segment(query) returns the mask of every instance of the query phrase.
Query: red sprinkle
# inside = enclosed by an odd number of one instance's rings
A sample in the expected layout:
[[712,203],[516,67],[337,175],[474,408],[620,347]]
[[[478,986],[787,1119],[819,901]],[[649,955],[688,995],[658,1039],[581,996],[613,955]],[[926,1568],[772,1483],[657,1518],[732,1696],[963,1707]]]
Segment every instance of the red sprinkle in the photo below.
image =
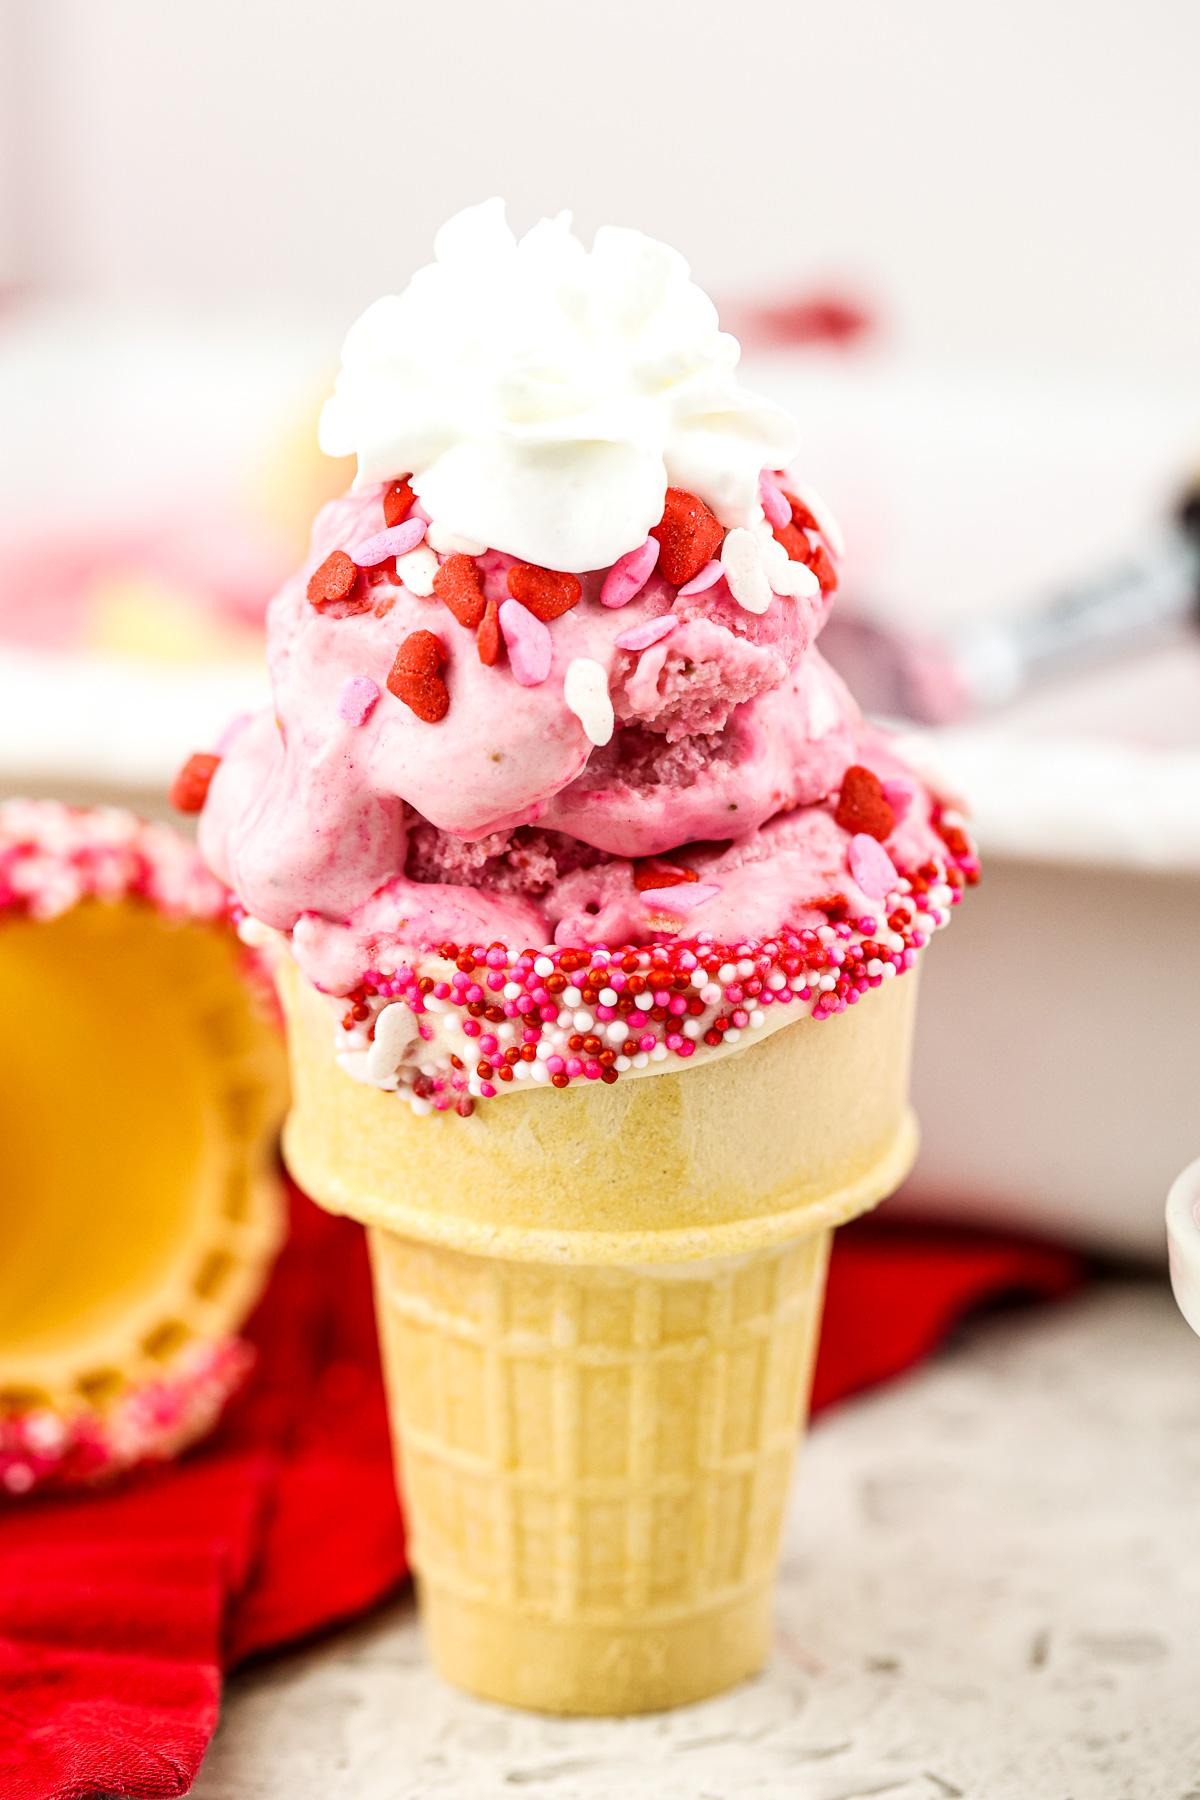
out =
[[406,476],[392,483],[384,494],[383,507],[386,526],[390,528],[402,522],[410,511],[415,499],[414,493],[410,484],[410,478]]
[[804,530],[792,522],[773,531],[774,538],[787,552],[789,559],[808,565],[812,552],[811,543]]
[[549,570],[527,563],[516,563],[509,568],[507,578],[508,593],[543,623],[547,623],[575,607],[582,595],[581,584],[576,576],[569,573]]
[[212,778],[221,760],[219,756],[209,753],[196,753],[189,757],[175,777],[169,791],[169,801],[172,807],[185,814],[199,813],[203,808]]
[[873,771],[861,765],[852,765],[845,771],[835,816],[837,824],[849,834],[865,833],[883,842],[895,829],[895,814],[884,795],[881,782]]
[[793,494],[784,490],[784,497],[790,505],[793,525],[805,529],[819,531],[820,527],[818,521],[808,508]]
[[[336,550],[314,571],[307,585],[307,599],[315,607],[322,608],[350,600],[359,577],[359,569],[344,551]],[[357,610],[366,610],[370,602],[365,602]]]
[[685,490],[673,487],[667,489],[663,518],[649,533],[661,544],[658,571],[671,585],[680,586],[691,580],[717,553],[723,540],[723,529],[708,507],[695,495]]
[[639,892],[698,882],[699,876],[694,870],[659,858],[651,858],[634,861],[634,883]]
[[486,609],[480,573],[472,557],[455,552],[439,568],[433,583],[435,594],[448,608],[461,625],[472,630],[478,627],[484,618]]
[[503,644],[498,618],[499,606],[495,599],[488,601],[486,611],[477,631],[477,644],[480,661],[487,666],[493,666],[498,661]]
[[449,707],[448,689],[438,672],[445,660],[445,651],[440,639],[429,631],[419,631],[409,635],[399,647],[386,684],[390,692],[407,705],[422,722],[435,723],[444,718]]

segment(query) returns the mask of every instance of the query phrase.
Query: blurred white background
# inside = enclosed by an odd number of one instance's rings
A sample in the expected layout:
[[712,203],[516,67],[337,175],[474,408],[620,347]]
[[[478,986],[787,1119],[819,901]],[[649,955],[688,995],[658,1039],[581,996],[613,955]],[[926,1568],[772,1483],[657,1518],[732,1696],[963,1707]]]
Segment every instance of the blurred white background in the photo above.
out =
[[1190,0],[1013,0],[999,8],[946,0],[738,0],[608,0],[604,7],[553,0],[458,0],[454,7],[377,0],[2,0],[4,193],[0,215],[0,277],[9,287],[110,297],[156,294],[220,309],[252,303],[327,318],[338,331],[378,293],[397,289],[429,255],[434,230],[451,212],[494,191],[505,194],[517,229],[568,205],[583,236],[605,221],[634,225],[681,248],[704,286],[723,297],[833,278],[875,298],[914,352],[1035,366],[1200,379],[1200,243],[1194,225],[1200,146],[1200,9]]

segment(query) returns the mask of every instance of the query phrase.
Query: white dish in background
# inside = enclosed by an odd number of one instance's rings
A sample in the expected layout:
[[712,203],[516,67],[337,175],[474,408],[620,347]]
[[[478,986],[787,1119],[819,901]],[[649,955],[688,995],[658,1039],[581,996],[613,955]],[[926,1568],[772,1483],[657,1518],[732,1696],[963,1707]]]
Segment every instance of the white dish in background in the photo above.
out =
[[1171,1187],[1167,1203],[1166,1220],[1172,1285],[1179,1307],[1192,1329],[1200,1335],[1200,1159],[1186,1167]]

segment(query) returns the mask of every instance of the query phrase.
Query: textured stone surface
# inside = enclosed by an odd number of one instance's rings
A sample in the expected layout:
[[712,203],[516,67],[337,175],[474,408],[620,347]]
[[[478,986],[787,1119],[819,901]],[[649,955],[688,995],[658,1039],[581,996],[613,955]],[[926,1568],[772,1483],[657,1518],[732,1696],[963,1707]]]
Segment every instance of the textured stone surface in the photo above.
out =
[[1165,1284],[1119,1280],[1057,1309],[1015,1313],[975,1325],[931,1368],[825,1417],[810,1438],[793,1495],[778,1602],[776,1651],[765,1674],[727,1696],[673,1714],[605,1722],[541,1719],[474,1702],[444,1686],[424,1665],[413,1611],[407,1599],[313,1649],[271,1662],[230,1682],[223,1724],[194,1791],[195,1800],[496,1800],[527,1789],[541,1800],[598,1800],[616,1796],[719,1800],[758,1796],[811,1800],[1200,1800],[1200,1345],[1177,1316]]

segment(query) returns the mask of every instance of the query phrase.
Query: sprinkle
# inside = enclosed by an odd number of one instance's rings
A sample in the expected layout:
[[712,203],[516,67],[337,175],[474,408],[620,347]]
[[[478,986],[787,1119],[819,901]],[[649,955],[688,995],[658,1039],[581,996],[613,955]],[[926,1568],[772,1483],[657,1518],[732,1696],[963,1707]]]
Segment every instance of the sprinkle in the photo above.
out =
[[[673,632],[679,622],[675,616],[668,614],[644,622],[624,633],[615,640],[615,648],[633,652],[639,652],[650,647]],[[718,574],[721,567],[717,565]]]
[[685,865],[674,863],[665,858],[636,859],[633,866],[635,887],[641,892],[649,890],[662,890],[685,883],[696,883],[699,879],[697,873]]
[[412,507],[415,499],[410,476],[406,476],[390,484],[383,497],[383,509],[386,526],[391,527],[401,524]]
[[528,563],[515,563],[508,570],[506,580],[509,595],[543,623],[548,623],[574,607],[582,597],[582,587],[577,577],[569,573],[548,570]]
[[898,876],[889,856],[874,836],[866,833],[860,833],[851,838],[849,849],[849,862],[852,875],[862,892],[872,899],[882,899],[895,888]]
[[723,563],[718,559],[713,559],[705,564],[691,580],[679,588],[678,593],[679,597],[688,597],[706,591],[722,578],[724,571]]
[[668,582],[677,587],[688,584],[718,551],[724,534],[721,526],[711,511],[698,496],[682,488],[670,487],[666,491],[663,516],[649,534],[660,542],[659,571]]
[[600,601],[605,607],[616,608],[624,606],[641,591],[659,559],[661,545],[656,538],[650,537],[640,547],[625,554],[614,563],[606,576],[601,589]]
[[349,679],[344,685],[338,705],[338,717],[353,726],[360,726],[364,724],[380,696],[380,689],[374,680],[365,676],[356,676]]
[[409,519],[359,542],[350,551],[351,560],[360,567],[373,567],[390,557],[403,555],[415,549],[427,532],[424,522],[419,519]]
[[[815,598],[820,592],[822,584],[817,574],[805,561],[793,561],[765,522],[754,529],[763,569],[774,593],[793,598]],[[830,586],[836,586],[836,577],[832,577]]]
[[437,555],[425,544],[397,559],[396,571],[398,579],[411,594],[419,598],[430,598],[434,592],[434,582],[439,567]]
[[607,675],[601,664],[589,658],[574,658],[569,665],[564,679],[563,694],[566,705],[577,717],[592,744],[602,746],[610,741],[614,728],[614,713],[608,690]]
[[433,580],[433,590],[439,600],[443,602],[461,625],[468,629],[475,630],[484,619],[486,608],[479,569],[470,556],[460,553],[450,555],[439,568]]
[[195,814],[201,811],[205,803],[212,778],[222,759],[217,755],[210,753],[196,753],[189,757],[178,772],[171,785],[168,796],[170,805],[181,813]]
[[499,623],[508,651],[513,675],[518,684],[527,687],[538,685],[548,677],[552,659],[552,640],[548,627],[516,599],[507,599],[499,607]]
[[480,660],[485,666],[494,666],[499,658],[502,642],[499,620],[499,608],[496,599],[488,600],[483,619],[478,628],[476,641]]
[[445,660],[445,652],[441,641],[429,631],[419,631],[409,635],[400,646],[387,679],[387,689],[408,706],[422,722],[435,723],[444,718],[449,707],[448,689],[438,672]]
[[648,907],[657,912],[689,912],[710,900],[722,891],[721,885],[695,882],[663,888],[649,888],[641,891],[641,901]]
[[791,505],[767,472],[763,471],[759,478],[759,497],[767,520],[773,529],[791,525]]
[[[308,602],[319,609],[349,601],[358,580],[358,567],[344,551],[336,550],[310,575],[306,591]],[[356,610],[365,610],[369,603],[364,601]]]
[[726,535],[721,555],[724,574],[733,597],[743,609],[756,614],[764,614],[773,600],[773,591],[762,562],[759,543],[753,533],[745,528],[735,527]]
[[877,775],[864,765],[850,765],[844,773],[835,816],[838,826],[849,834],[865,833],[881,842],[891,835],[896,823],[896,817]]

